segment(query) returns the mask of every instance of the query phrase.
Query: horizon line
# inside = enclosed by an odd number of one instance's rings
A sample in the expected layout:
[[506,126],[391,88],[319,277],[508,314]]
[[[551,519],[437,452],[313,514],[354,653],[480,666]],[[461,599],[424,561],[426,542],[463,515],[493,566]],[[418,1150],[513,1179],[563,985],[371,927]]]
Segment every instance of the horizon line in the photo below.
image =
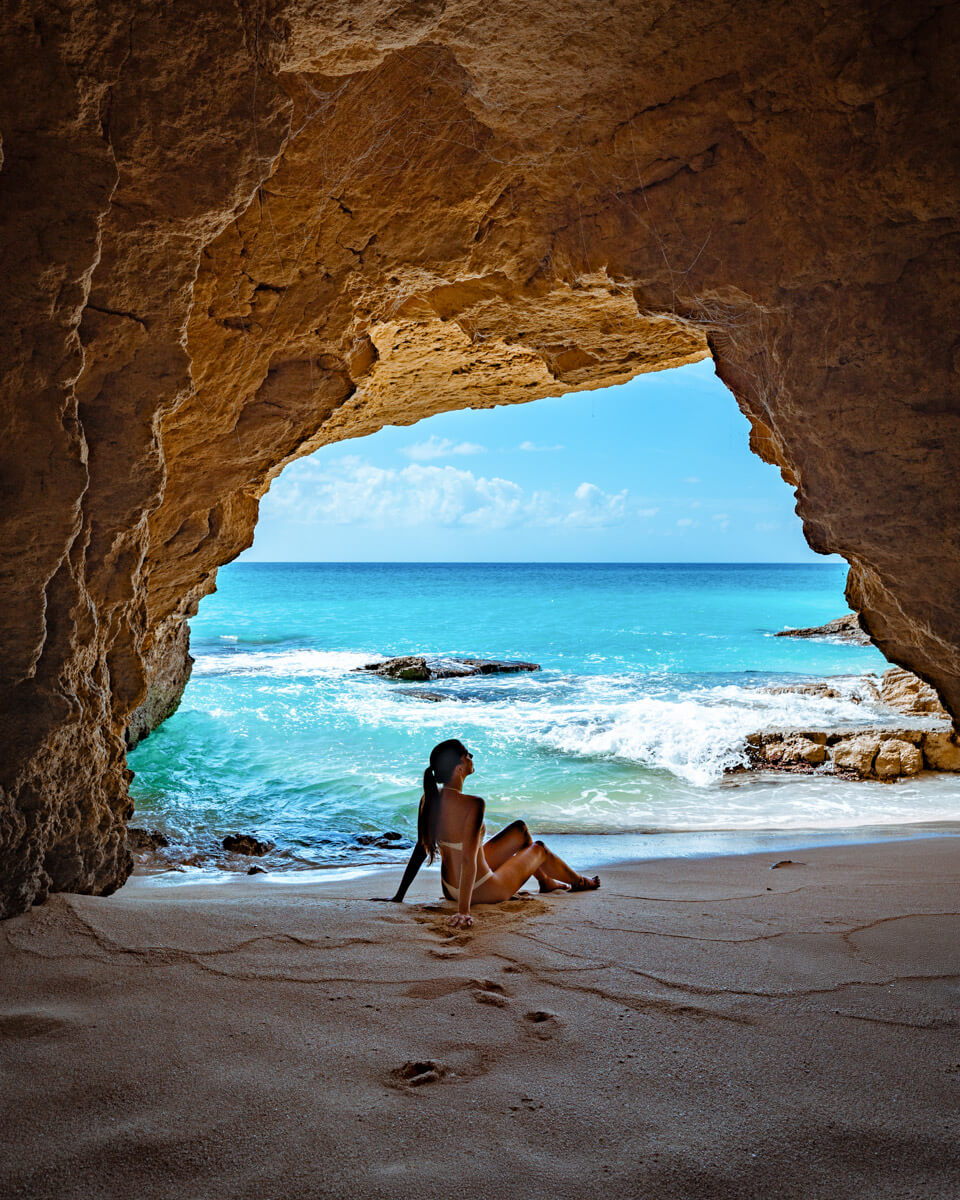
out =
[[567,565],[602,566],[814,566],[820,567],[849,566],[847,562],[828,562],[801,560],[567,560],[498,560],[382,560],[378,559],[348,560],[252,560],[240,562],[235,559],[223,565],[314,565],[325,566],[329,565],[450,566],[494,565],[503,566],[538,565],[563,566]]

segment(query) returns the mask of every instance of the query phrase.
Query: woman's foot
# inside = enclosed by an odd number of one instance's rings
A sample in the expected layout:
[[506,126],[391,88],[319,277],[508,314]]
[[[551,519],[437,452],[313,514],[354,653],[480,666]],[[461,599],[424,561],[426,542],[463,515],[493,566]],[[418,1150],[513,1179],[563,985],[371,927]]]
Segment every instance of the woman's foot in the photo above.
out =
[[581,875],[578,882],[572,885],[570,890],[574,892],[592,890],[596,890],[601,886],[599,876],[587,877]]
[[570,885],[555,879],[549,878],[539,880],[539,889],[541,893],[547,893],[559,890],[570,890]]

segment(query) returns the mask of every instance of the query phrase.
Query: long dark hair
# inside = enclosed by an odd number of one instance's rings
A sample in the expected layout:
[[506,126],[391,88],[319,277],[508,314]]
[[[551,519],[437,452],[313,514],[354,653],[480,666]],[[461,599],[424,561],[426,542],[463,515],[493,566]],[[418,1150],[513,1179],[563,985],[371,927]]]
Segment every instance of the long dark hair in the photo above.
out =
[[436,856],[436,833],[440,807],[440,786],[449,782],[456,768],[467,751],[464,745],[458,739],[449,739],[435,746],[430,755],[430,764],[423,775],[423,793],[418,816],[418,841],[432,864]]

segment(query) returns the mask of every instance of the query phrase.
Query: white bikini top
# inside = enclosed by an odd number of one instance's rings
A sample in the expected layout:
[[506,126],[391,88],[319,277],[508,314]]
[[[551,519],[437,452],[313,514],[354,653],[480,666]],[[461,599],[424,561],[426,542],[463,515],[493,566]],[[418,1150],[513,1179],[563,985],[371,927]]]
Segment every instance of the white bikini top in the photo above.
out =
[[[462,853],[463,846],[462,842],[455,843],[438,840],[437,844]],[[481,841],[483,840],[485,833],[485,825],[481,825],[480,832]]]

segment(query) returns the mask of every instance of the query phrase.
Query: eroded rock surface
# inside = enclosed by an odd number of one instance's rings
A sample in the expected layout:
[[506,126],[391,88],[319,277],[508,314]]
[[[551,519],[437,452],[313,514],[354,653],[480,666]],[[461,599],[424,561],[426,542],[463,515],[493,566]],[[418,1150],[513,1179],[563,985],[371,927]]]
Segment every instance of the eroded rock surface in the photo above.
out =
[[0,912],[18,912],[53,889],[110,892],[130,871],[124,729],[147,695],[154,648],[214,587],[217,568],[250,544],[260,498],[285,463],[323,444],[462,406],[482,407],[610,384],[710,355],[751,424],[751,446],[792,484],[809,544],[851,562],[847,599],[883,653],[934,685],[950,713],[960,714],[958,344],[952,320],[957,290],[956,9],[922,1],[909,5],[627,2],[588,9],[559,3],[324,5],[298,0],[180,3],[16,0],[4,9],[0,91],[4,280],[1,546],[4,605],[0,747]]
[[912,673],[899,668],[889,668],[882,676],[880,682],[880,698],[883,703],[897,711],[909,714],[929,714],[942,717],[948,716],[934,689]]
[[772,730],[749,735],[746,741],[747,757],[751,768],[785,770],[807,773],[817,769],[861,779],[892,780],[917,774],[922,770],[960,772],[960,740],[948,725],[943,724],[933,728],[892,728],[880,727],[814,731]]
[[143,664],[146,681],[146,696],[129,717],[124,737],[128,749],[132,749],[177,710],[190,677],[194,660],[189,653],[189,626],[186,622],[174,620],[166,623],[166,628],[153,638],[151,647],[145,655]]

